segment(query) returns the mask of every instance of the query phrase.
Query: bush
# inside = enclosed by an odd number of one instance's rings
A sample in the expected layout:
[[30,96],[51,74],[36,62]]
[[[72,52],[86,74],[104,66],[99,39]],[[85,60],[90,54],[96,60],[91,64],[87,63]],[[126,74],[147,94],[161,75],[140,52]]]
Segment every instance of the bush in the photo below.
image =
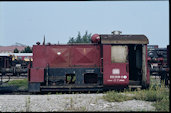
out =
[[160,101],[156,101],[158,102],[154,103],[154,107],[155,106],[157,111],[159,111],[166,112],[164,111],[169,112],[169,96],[167,96],[165,97]]
[[[110,102],[119,102],[128,100],[132,100],[132,99],[148,101],[154,102],[153,106],[157,107],[156,108],[156,111],[169,111],[169,89],[164,86],[164,83],[159,84],[161,85],[157,85],[155,84],[150,86],[150,88],[145,90],[135,91],[134,92],[128,91],[126,91],[125,89],[124,94],[127,94],[127,95],[123,95],[122,94],[118,92],[112,91],[107,92],[106,95],[103,96],[104,99]],[[129,94],[133,94],[133,96],[128,96],[128,95]]]
[[163,99],[163,95],[160,93],[154,90],[143,90],[145,91],[141,91],[137,92],[134,98],[138,100],[152,101],[159,101]]
[[143,90],[136,92],[136,94],[134,98],[138,100],[153,101],[160,101],[164,98],[169,95],[169,91],[167,90],[166,89],[164,85],[164,83],[161,83],[160,87],[159,85],[151,85],[149,89],[145,90]]

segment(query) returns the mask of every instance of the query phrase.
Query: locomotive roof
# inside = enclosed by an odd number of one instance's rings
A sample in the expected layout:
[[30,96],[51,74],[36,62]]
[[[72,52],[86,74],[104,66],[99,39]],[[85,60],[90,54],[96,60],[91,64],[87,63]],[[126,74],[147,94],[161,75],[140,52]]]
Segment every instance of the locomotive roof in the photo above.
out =
[[148,38],[144,35],[108,35],[102,34],[101,36],[100,34],[101,39],[101,43],[104,44],[149,44]]

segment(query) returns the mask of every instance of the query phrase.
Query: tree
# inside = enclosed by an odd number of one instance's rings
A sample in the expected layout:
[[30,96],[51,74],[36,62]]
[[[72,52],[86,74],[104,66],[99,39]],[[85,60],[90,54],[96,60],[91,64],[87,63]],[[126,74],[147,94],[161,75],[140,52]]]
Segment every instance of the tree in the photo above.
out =
[[91,41],[91,34],[88,34],[87,30],[85,33],[85,36],[84,34],[82,38],[83,42],[84,43],[90,43]]
[[28,46],[24,48],[25,49],[20,52],[22,53],[32,53],[32,49]]
[[76,42],[74,43],[82,43],[82,39],[81,34],[79,31],[76,39]]
[[16,47],[13,52],[15,53],[19,53],[19,51]]
[[89,35],[88,32],[87,30],[83,36],[82,37],[80,32],[79,31],[77,37],[75,38],[73,37],[69,39],[68,43],[91,43],[91,32]]
[[74,37],[71,37],[68,42],[69,43],[75,43],[75,41]]

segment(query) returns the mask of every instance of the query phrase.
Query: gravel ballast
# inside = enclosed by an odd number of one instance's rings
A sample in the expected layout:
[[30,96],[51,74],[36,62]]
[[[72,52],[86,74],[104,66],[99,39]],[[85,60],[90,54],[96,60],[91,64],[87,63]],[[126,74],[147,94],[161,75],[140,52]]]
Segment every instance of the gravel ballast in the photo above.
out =
[[152,102],[137,100],[132,100],[121,102],[110,102],[106,101],[102,98],[104,94],[49,94],[45,95],[0,95],[0,112],[45,112],[64,111],[155,111],[155,107],[152,106]]

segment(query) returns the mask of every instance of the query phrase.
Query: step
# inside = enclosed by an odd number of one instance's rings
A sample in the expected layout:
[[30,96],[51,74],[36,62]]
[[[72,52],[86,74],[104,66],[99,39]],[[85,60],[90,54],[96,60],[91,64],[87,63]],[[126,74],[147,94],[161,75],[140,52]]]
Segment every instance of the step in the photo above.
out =
[[133,88],[142,88],[142,86],[140,85],[128,85],[128,87]]
[[129,85],[140,85],[141,83],[142,82],[138,81],[129,80]]
[[128,85],[128,88],[131,89],[135,89],[139,90],[143,87],[140,85]]

